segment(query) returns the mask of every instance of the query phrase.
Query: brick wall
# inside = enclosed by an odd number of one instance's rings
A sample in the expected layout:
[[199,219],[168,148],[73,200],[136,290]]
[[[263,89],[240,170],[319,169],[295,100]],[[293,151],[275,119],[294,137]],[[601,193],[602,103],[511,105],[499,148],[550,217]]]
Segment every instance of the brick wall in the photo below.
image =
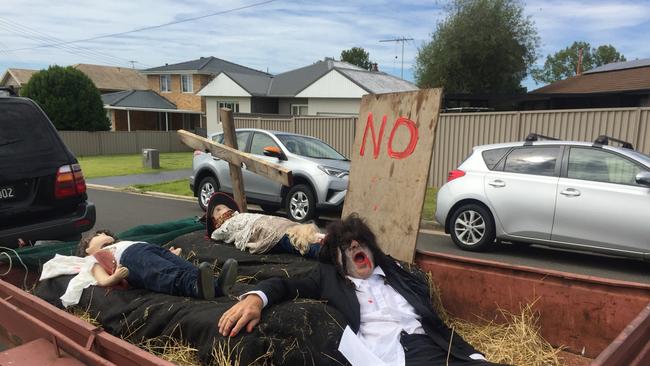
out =
[[171,81],[170,92],[161,92],[160,87],[160,75],[148,75],[148,85],[150,89],[158,93],[176,105],[178,109],[185,109],[205,113],[205,105],[201,97],[196,94],[199,90],[209,83],[211,79],[211,75],[200,75],[196,74],[192,75],[193,83],[193,89],[192,93],[185,93],[181,92],[181,79],[180,74],[172,74],[170,79]]

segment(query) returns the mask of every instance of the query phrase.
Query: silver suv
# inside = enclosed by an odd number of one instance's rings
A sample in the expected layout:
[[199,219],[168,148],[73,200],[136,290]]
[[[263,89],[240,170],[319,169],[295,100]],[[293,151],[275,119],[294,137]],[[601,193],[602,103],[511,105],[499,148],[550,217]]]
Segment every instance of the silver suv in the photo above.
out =
[[[265,212],[272,213],[283,207],[289,219],[299,222],[304,222],[316,217],[320,211],[340,211],[347,191],[350,161],[333,148],[317,138],[284,132],[255,129],[236,129],[236,137],[239,150],[256,155],[260,158],[283,166],[292,171],[293,177],[293,187],[287,187],[242,168],[246,198],[248,202],[259,204]],[[232,188],[228,163],[207,153],[198,151],[194,153],[193,166],[193,174],[190,178],[190,187],[198,199],[199,206],[205,210],[210,196],[217,191],[232,193]],[[209,136],[214,142],[223,143],[223,133],[219,133]]]
[[[646,259],[650,259],[650,157],[633,150],[631,144],[602,135],[594,143],[552,140],[542,141],[541,135],[531,134],[525,142],[509,143],[474,147],[472,154],[457,168],[449,173],[448,182],[438,191],[436,218],[445,228],[456,245],[465,250],[480,251],[488,249],[495,239],[516,242],[532,243]],[[623,147],[608,146],[610,141],[621,143]]]

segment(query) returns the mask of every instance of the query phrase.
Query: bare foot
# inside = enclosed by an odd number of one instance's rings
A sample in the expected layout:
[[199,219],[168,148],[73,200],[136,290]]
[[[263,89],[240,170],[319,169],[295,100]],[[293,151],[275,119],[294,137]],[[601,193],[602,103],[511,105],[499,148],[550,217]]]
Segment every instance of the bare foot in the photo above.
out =
[[182,250],[182,248],[180,248],[170,247],[169,250],[174,254],[178,256],[181,254]]

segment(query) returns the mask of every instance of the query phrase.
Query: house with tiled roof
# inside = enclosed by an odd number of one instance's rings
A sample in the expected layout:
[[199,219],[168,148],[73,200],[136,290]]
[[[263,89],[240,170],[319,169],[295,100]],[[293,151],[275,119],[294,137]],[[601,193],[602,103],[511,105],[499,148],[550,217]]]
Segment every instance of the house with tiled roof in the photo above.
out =
[[591,108],[640,107],[650,107],[650,58],[644,59],[607,64],[566,79],[555,82],[530,92],[527,99],[519,104],[525,109],[558,109]]
[[[148,88],[159,94],[182,110],[187,110],[199,113],[199,116],[204,116],[206,110],[204,100],[197,92],[205,87],[214,77],[224,72],[242,75],[242,78],[268,77],[270,74],[214,57],[202,57],[198,59],[141,70],[140,72],[147,77]],[[205,118],[195,122],[192,115],[190,124],[196,127],[205,127]]]
[[[140,74],[137,70],[129,68],[111,66],[87,64],[76,64],[71,66],[79,70],[89,77],[102,94],[126,90],[143,90],[148,88],[146,77]],[[5,73],[0,81],[0,86],[12,86],[17,90],[23,87],[38,70],[10,68]]]
[[27,82],[28,82],[32,75],[39,70],[24,69],[16,68],[8,68],[5,72],[0,80],[0,87],[13,87],[17,94],[20,90]]
[[374,69],[369,71],[348,63],[327,58],[313,64],[276,75],[243,73],[225,70],[220,73],[198,93],[205,98],[208,133],[219,131],[218,108],[223,107],[231,108],[236,113],[295,115],[357,115],[362,95],[418,90],[417,86],[409,82]]

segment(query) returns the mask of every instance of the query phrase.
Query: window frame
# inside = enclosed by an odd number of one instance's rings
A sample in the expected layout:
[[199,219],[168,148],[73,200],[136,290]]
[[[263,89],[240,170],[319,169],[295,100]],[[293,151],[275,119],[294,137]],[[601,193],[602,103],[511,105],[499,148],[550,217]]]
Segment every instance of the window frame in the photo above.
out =
[[[184,93],[193,93],[193,75],[191,74],[181,74],[180,76],[181,92]],[[184,79],[189,80],[189,90],[185,90],[185,86]]]
[[[171,92],[171,75],[167,74],[162,74],[161,76],[160,74],[159,85],[161,93],[167,93]],[[163,89],[163,85],[165,85],[167,89]],[[163,82],[163,79],[165,79],[166,83]]]
[[605,149],[601,147],[588,146],[578,145],[565,145],[565,151],[564,155],[562,159],[562,164],[560,176],[561,178],[572,179],[589,182],[599,183],[606,184],[613,184],[641,188],[646,186],[636,183],[632,184],[609,182],[597,181],[593,180],[576,178],[572,178],[568,177],[568,169],[570,153],[572,148],[596,150],[612,154],[620,158],[622,158],[631,162],[638,167],[643,171],[650,172],[650,168],[632,158],[613,150]]
[[[291,115],[294,116],[304,116],[309,115],[309,108],[308,104],[290,104],[291,110]],[[294,107],[298,107],[298,111],[300,112],[300,108],[306,108],[306,113],[304,114],[299,113],[297,114],[294,113]]]
[[240,113],[239,110],[240,110],[239,105],[239,101],[229,100],[217,100],[216,103],[217,111],[217,115],[219,115],[219,111],[221,107],[221,104],[224,104],[223,109],[224,108],[228,108],[225,104],[232,104],[234,108],[229,108],[230,109],[235,113]]
[[[507,154],[503,156],[501,160],[497,163],[492,171],[499,171],[504,173],[515,174],[522,174],[534,176],[549,177],[559,177],[561,172],[562,164],[564,160],[564,156],[567,155],[565,149],[565,145],[557,145],[532,145],[514,146]],[[553,175],[545,175],[539,174],[508,171],[505,170],[507,160],[511,154],[519,150],[534,149],[536,148],[553,148],[558,149],[558,156],[556,160]]]

